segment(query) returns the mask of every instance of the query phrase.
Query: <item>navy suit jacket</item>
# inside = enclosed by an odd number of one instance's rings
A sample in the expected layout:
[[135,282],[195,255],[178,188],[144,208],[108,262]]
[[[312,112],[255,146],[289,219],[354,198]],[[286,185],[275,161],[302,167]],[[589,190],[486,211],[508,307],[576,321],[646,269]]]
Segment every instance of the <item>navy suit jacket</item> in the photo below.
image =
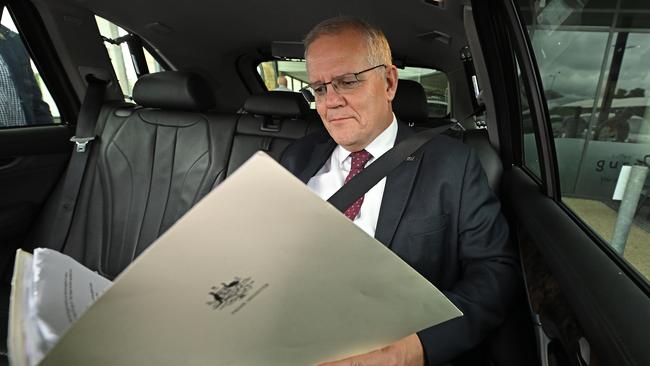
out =
[[[458,141],[440,134],[415,153],[415,159],[403,162],[399,167],[388,175],[377,224],[375,238],[384,244],[442,291],[465,315],[418,332],[428,365],[436,365],[447,362],[477,345],[504,319],[515,290],[519,275],[517,258],[509,244],[507,224],[500,211],[500,203],[488,185],[486,177],[476,153],[467,146]],[[303,137],[287,148],[281,159],[281,164],[305,183],[323,166],[337,145],[325,131]],[[396,144],[414,133],[406,124],[399,123]]]

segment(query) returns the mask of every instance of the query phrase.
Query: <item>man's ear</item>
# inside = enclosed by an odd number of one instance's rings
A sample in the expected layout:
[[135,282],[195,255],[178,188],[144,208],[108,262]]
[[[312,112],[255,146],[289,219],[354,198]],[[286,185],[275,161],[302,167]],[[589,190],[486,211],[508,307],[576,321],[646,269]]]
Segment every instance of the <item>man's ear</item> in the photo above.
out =
[[389,101],[392,102],[395,96],[396,91],[398,82],[398,72],[396,66],[391,64],[386,67],[386,90]]

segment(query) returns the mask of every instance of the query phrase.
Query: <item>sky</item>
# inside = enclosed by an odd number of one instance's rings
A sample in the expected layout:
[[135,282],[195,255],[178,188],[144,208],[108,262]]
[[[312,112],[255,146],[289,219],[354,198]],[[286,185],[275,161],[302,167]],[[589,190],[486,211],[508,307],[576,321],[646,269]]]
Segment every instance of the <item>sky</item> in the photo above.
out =
[[[586,99],[594,97],[605,58],[606,49],[610,49],[605,72],[609,72],[609,66],[613,53],[616,34],[612,37],[611,44],[607,46],[608,32],[554,31],[537,31],[533,36],[533,44],[545,89],[551,89],[564,95],[574,95]],[[629,90],[636,88],[642,88],[646,90],[646,95],[650,97],[650,73],[647,66],[650,62],[650,33],[633,33],[629,36],[623,59],[623,63],[616,88],[623,88]]]
[[2,11],[1,23],[12,31],[17,32],[17,30],[9,13],[3,6],[2,8],[1,7]]

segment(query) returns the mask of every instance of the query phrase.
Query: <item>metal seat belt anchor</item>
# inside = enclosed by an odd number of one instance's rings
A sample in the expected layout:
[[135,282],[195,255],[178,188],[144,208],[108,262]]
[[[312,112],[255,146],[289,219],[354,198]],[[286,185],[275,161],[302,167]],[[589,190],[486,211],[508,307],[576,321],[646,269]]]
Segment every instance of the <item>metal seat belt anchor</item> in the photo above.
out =
[[74,136],[70,138],[70,141],[75,143],[75,151],[80,153],[84,153],[86,151],[86,147],[89,142],[94,140],[96,138],[94,137],[78,137]]

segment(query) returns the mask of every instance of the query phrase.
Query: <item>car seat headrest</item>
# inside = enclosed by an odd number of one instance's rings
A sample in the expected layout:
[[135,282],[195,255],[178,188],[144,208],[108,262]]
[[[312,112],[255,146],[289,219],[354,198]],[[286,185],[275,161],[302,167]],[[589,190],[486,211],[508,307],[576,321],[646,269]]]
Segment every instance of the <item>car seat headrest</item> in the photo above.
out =
[[211,109],[215,107],[215,98],[214,93],[209,83],[202,77],[198,74],[192,72],[174,71],[165,71],[144,75],[139,78],[135,84],[133,91],[133,98],[136,103],[144,107],[178,110],[202,111]]
[[395,97],[392,103],[394,112],[398,119],[405,122],[426,123],[428,119],[427,99],[424,89],[420,83],[412,80],[399,79]]
[[302,116],[309,111],[309,106],[307,102],[301,94],[296,92],[282,91],[270,91],[264,93],[251,95],[246,100],[243,107],[245,111],[252,114],[279,117],[297,117]]

